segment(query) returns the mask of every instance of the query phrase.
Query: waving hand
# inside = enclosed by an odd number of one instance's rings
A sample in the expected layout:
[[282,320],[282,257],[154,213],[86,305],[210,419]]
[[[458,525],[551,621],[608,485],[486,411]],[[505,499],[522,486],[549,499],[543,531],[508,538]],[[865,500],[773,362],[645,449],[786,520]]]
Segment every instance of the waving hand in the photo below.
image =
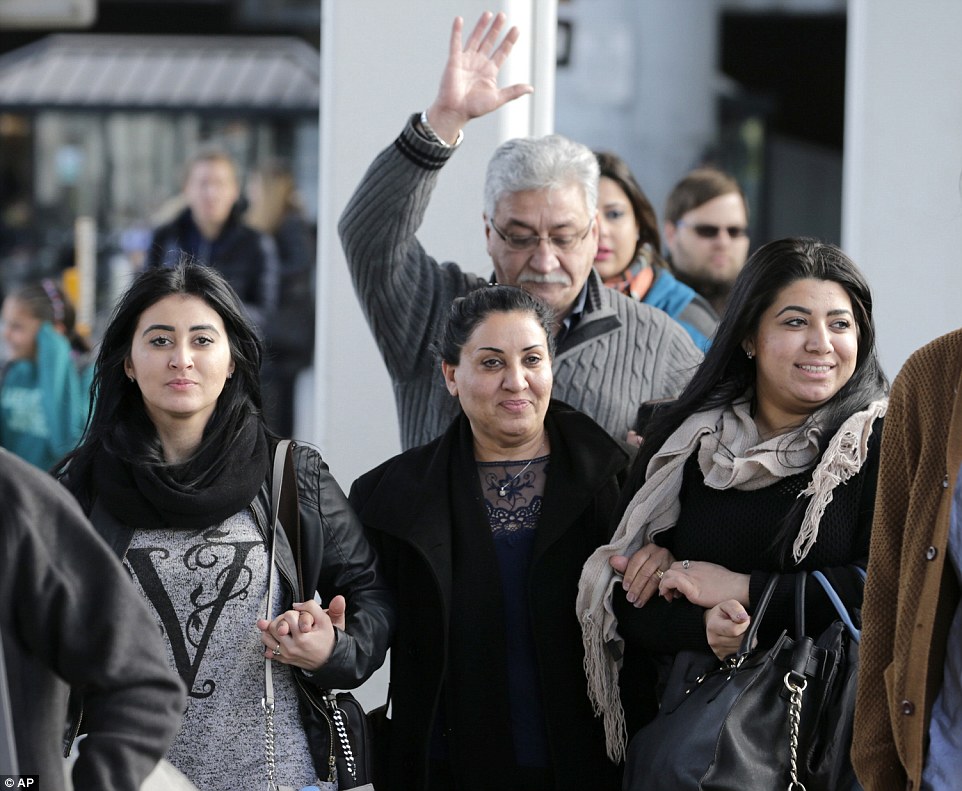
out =
[[462,47],[463,18],[458,17],[453,21],[448,58],[441,80],[437,96],[427,112],[429,124],[442,139],[453,143],[461,130],[470,120],[490,113],[510,101],[532,92],[532,85],[518,84],[499,89],[497,82],[498,74],[519,36],[517,27],[510,28],[499,44],[498,39],[506,21],[505,13],[484,12],[466,42]]

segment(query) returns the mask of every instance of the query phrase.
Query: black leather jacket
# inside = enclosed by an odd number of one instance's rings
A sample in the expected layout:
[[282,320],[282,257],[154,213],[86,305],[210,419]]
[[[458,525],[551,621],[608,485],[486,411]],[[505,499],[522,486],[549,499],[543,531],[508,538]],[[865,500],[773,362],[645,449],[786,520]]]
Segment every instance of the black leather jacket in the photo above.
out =
[[[395,623],[394,598],[378,566],[375,554],[351,506],[320,455],[313,447],[296,444],[293,452],[296,470],[302,542],[300,562],[306,586],[313,580],[324,604],[339,593],[347,599],[346,630],[338,631],[334,649],[327,662],[313,673],[294,672],[304,704],[316,692],[328,689],[351,689],[360,685],[383,663]],[[89,518],[120,559],[125,557],[135,529],[115,519],[96,501]],[[295,600],[296,578],[295,558],[281,530],[275,558],[284,581],[285,608]],[[256,522],[267,539],[270,533],[270,481],[266,480],[250,507]],[[68,729],[68,740],[77,732],[75,725]],[[79,712],[72,711],[74,723]]]

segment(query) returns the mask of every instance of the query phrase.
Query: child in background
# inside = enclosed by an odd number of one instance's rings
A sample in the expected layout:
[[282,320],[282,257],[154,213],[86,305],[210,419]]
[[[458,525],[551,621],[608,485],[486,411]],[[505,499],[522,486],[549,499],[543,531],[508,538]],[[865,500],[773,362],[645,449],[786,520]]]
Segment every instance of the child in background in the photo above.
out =
[[89,366],[85,366],[90,352],[89,343],[75,331],[75,308],[53,280],[45,279],[38,283],[26,285],[6,298],[2,306],[3,339],[7,347],[7,360],[0,383],[0,445],[36,466],[46,470],[76,445],[83,433],[89,408]]

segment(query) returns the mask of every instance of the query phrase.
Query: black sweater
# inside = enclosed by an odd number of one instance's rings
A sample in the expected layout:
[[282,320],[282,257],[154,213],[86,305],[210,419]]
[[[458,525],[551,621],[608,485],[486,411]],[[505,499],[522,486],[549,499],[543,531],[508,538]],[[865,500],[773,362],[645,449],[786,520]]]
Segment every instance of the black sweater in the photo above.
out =
[[[823,571],[851,613],[861,608],[863,582],[853,566],[866,567],[878,469],[881,419],[874,426],[865,463],[859,473],[837,488],[821,520],[817,540],[806,557],[795,567],[790,548],[802,519],[800,512],[790,525],[784,522],[798,495],[808,484],[812,469],[790,476],[766,488],[752,491],[710,489],[706,484],[694,457],[686,463],[681,494],[681,514],[675,527],[656,536],[656,542],[668,548],[677,560],[686,559],[714,562],[734,571],[751,574],[749,613],[753,610],[772,570],[783,573],[766,614],[760,633],[761,644],[773,642],[784,628],[794,635],[794,596],[796,571]],[[640,609],[628,604],[621,586],[615,586],[614,603],[619,631],[626,642],[626,654],[640,650],[652,655],[672,655],[685,648],[710,652],[703,619],[704,609],[680,598],[670,602],[656,596]],[[806,625],[808,634],[819,634],[837,615],[821,587],[811,580],[806,589]]]

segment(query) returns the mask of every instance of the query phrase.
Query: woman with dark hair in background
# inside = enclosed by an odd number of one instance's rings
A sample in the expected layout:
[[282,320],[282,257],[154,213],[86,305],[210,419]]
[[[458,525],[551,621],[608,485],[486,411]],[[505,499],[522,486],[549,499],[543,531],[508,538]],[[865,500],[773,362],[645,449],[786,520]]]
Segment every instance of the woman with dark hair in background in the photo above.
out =
[[589,417],[551,399],[553,339],[551,311],[543,302],[514,286],[489,286],[454,300],[437,344],[444,381],[463,411],[440,438],[391,459],[355,481],[350,497],[380,554],[386,575],[397,593],[399,620],[391,661],[392,725],[387,777],[375,779],[377,788],[542,791],[546,789],[619,789],[619,768],[605,757],[603,732],[586,695],[581,638],[572,602],[581,566],[593,550],[608,539],[618,491],[617,477],[628,460],[616,442]]
[[[613,659],[623,646],[626,666],[670,661],[680,650],[691,649],[721,658],[736,651],[771,572],[782,572],[760,631],[760,644],[772,644],[784,629],[794,630],[795,571],[822,571],[851,613],[860,608],[874,502],[881,420],[885,412],[887,384],[877,359],[870,289],[859,270],[838,247],[807,239],[785,239],[760,247],[740,273],[716,335],[704,361],[681,396],[656,412],[621,498],[626,510],[613,540],[586,562],[577,602],[587,650],[591,697],[604,713],[610,754],[623,755],[625,713],[631,733],[651,712],[623,712],[618,696],[618,666]],[[807,625],[817,634],[838,616],[820,585],[809,585],[806,591]]]
[[599,245],[594,265],[605,284],[667,313],[684,327],[700,349],[707,349],[718,322],[718,316],[708,302],[691,288],[676,279],[660,255],[661,243],[655,211],[625,161],[611,152],[595,152],[600,166],[600,176],[598,189]]
[[[261,340],[235,292],[213,268],[181,262],[177,267],[142,271],[119,302],[103,336],[93,378],[99,396],[82,443],[59,466],[62,479],[129,570],[165,635],[169,660],[188,687],[188,703],[182,728],[167,758],[203,791],[224,791],[268,784],[265,756],[264,657],[282,667],[274,673],[277,780],[298,788],[331,779],[327,745],[307,737],[307,715],[321,690],[355,688],[383,663],[393,619],[393,604],[361,526],[317,451],[298,445],[293,452],[299,502],[301,545],[299,555],[280,540],[274,549],[278,571],[272,618],[264,621],[271,557],[269,472],[276,438],[266,429],[261,412],[260,378]],[[299,602],[293,568],[299,568],[308,599]],[[310,596],[317,589],[326,610]]]

